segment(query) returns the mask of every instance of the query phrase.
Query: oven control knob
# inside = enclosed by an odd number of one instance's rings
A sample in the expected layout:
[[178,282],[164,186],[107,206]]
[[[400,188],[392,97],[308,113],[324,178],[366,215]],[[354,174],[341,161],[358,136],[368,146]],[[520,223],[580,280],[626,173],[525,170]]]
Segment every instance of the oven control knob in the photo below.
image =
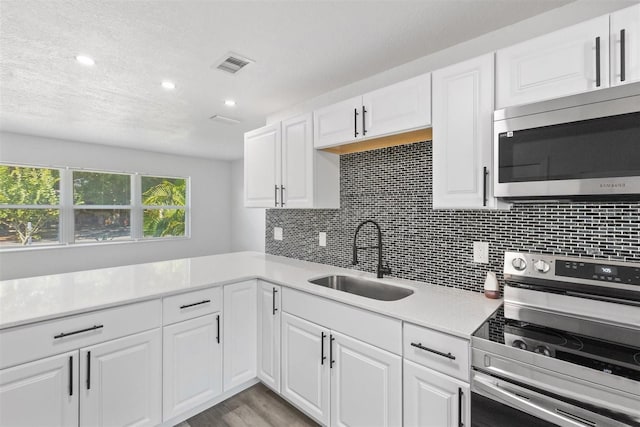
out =
[[514,340],[511,345],[515,348],[519,348],[523,350],[527,350],[527,345],[524,341],[520,340]]
[[541,345],[542,346],[537,346],[534,350],[534,352],[548,357],[551,356],[551,352],[549,348]]
[[543,260],[539,260],[534,263],[534,265],[535,269],[540,272],[543,273],[545,273],[549,271],[550,269],[550,264]]
[[519,258],[514,258],[512,261],[512,265],[515,269],[519,271],[523,271],[525,269],[527,264],[524,258],[517,257]]

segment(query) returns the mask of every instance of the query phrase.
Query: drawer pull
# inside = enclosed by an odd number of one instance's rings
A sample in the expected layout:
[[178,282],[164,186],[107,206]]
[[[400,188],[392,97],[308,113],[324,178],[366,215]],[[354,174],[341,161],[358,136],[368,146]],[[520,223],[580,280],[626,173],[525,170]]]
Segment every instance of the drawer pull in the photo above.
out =
[[420,349],[426,351],[454,360],[457,358],[450,353],[446,353],[425,347],[420,343],[416,343],[412,342],[411,345],[412,346]]
[[54,339],[57,339],[73,335],[91,331],[103,328],[105,326],[101,325],[94,325],[94,326],[80,330],[75,331],[67,333],[64,333],[64,332],[54,336]]
[[272,297],[272,314],[275,315],[278,310],[278,308],[276,308],[276,293],[279,291],[274,287],[273,286]]
[[199,305],[204,304],[210,303],[212,301],[210,300],[204,300],[202,301],[190,304],[180,306],[180,309],[183,309]]

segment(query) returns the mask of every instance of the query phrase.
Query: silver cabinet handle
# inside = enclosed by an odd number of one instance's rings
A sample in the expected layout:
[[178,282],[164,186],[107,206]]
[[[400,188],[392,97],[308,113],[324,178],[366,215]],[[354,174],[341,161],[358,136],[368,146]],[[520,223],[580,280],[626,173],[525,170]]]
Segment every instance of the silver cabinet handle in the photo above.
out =
[[275,207],[278,207],[278,185],[275,185],[274,195]]

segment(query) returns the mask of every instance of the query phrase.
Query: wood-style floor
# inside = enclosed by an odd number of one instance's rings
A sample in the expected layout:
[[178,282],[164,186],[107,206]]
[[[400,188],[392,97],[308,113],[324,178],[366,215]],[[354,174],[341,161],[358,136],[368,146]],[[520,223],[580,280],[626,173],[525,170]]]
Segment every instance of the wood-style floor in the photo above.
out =
[[316,423],[278,396],[264,385],[259,383],[199,414],[178,425],[177,427],[284,427],[290,426],[301,427],[317,427]]

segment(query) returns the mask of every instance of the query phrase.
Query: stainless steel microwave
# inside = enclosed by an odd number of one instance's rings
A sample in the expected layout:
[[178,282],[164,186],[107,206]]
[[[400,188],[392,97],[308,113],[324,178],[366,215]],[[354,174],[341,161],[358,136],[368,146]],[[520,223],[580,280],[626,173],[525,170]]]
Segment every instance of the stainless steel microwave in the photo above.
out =
[[496,197],[515,199],[555,198],[560,199],[640,197],[640,82],[527,105],[504,108],[494,112],[494,189]]

